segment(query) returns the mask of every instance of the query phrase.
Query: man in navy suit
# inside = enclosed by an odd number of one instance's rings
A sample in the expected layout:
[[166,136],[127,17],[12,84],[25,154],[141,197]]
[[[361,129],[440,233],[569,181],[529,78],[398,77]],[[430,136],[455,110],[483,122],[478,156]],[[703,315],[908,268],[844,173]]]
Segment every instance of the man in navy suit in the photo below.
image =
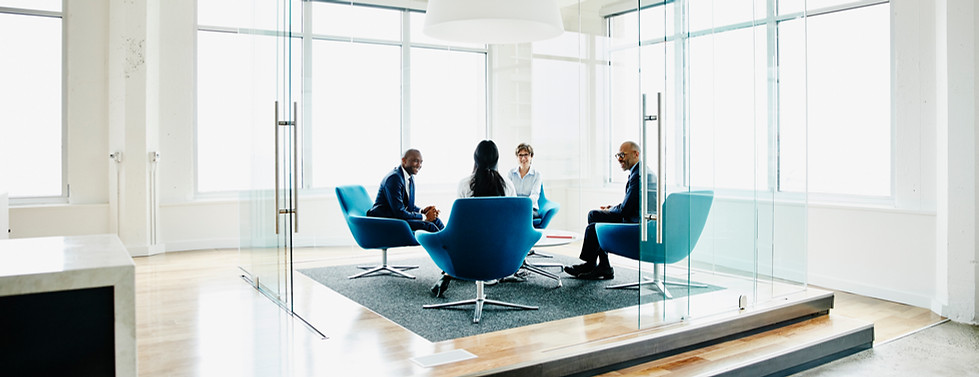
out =
[[420,151],[413,149],[408,149],[401,160],[401,165],[395,168],[385,176],[381,182],[373,207],[367,212],[367,216],[401,219],[407,221],[412,230],[425,230],[431,232],[436,232],[444,227],[442,221],[438,218],[439,212],[434,206],[428,206],[422,209],[418,208],[415,204],[415,190],[413,177],[421,169],[423,160]]
[[[588,213],[588,224],[586,228],[582,247],[579,258],[585,263],[563,268],[565,272],[577,278],[593,280],[604,279],[612,279],[614,275],[608,259],[608,253],[599,247],[594,223],[638,223],[640,219],[640,206],[641,180],[644,170],[640,161],[640,146],[633,141],[626,141],[620,147],[619,152],[615,155],[623,171],[631,171],[625,191],[625,196],[622,202],[613,206],[603,206]],[[650,180],[656,179],[650,176]],[[654,187],[652,182],[650,189]]]

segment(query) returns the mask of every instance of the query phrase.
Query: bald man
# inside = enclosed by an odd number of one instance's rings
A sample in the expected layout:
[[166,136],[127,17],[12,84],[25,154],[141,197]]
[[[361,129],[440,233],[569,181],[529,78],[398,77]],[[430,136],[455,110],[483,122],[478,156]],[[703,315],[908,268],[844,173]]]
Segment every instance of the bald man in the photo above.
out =
[[629,179],[625,189],[625,197],[621,203],[614,205],[603,206],[588,213],[588,224],[586,228],[582,247],[579,258],[585,263],[563,268],[565,272],[579,279],[595,280],[610,279],[614,278],[614,272],[610,265],[607,252],[601,249],[598,243],[595,228],[595,223],[638,223],[641,217],[640,208],[641,179],[644,170],[640,161],[640,146],[633,141],[627,141],[621,144],[619,151],[615,156],[622,169],[630,172]]
[[444,228],[442,221],[438,218],[439,212],[434,206],[428,206],[422,209],[418,208],[415,204],[415,191],[413,177],[421,169],[423,160],[420,152],[416,149],[409,149],[403,155],[400,166],[396,167],[382,179],[373,207],[367,212],[367,216],[401,219],[407,221],[412,230],[425,230],[431,232],[435,232]]

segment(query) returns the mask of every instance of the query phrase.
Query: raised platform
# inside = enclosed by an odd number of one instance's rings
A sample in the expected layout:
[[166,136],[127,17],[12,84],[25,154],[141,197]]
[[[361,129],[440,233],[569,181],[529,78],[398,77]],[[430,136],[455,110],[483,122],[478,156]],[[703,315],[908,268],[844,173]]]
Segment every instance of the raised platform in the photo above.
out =
[[[833,304],[833,293],[812,289],[795,297],[779,300],[763,307],[685,321],[558,349],[540,350],[541,356],[532,361],[486,369],[475,372],[477,359],[431,368],[432,375],[460,374],[506,376],[548,376],[593,375],[614,371],[616,375],[647,375],[656,370],[674,375],[733,375],[762,376],[802,368],[870,347],[873,341],[873,324],[841,318],[832,318],[827,315]],[[771,346],[772,340],[778,337],[789,339],[778,346]],[[765,346],[746,346],[746,342],[759,342]],[[744,352],[754,347],[758,352]],[[719,359],[710,362],[711,357]]]

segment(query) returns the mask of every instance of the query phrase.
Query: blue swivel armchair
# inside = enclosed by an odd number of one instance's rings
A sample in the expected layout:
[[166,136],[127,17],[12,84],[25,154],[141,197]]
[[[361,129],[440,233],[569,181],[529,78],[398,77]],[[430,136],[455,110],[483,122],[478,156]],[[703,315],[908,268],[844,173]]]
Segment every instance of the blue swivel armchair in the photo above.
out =
[[[543,185],[541,185],[538,201],[538,212],[541,218],[533,218],[533,225],[535,229],[545,229],[552,220],[560,208],[560,204],[548,199],[545,194]],[[563,286],[559,276],[542,269],[545,267],[550,267],[563,268],[563,265],[559,263],[535,263],[525,262],[524,269],[556,281],[559,287]],[[539,253],[532,249],[528,256],[547,258],[552,258],[552,256],[547,254]]]
[[[695,246],[703,230],[712,204],[713,191],[696,191],[669,194],[663,207],[663,244],[656,244],[656,221],[648,221],[647,239],[654,241],[649,243],[650,248],[640,253],[640,224],[604,223],[596,224],[596,232],[600,247],[607,252],[631,259],[654,264],[653,278],[634,283],[630,283],[606,287],[610,289],[653,285],[668,298],[672,297],[665,285],[674,285],[687,286],[687,283],[672,283],[663,279],[663,266],[678,262],[688,257]],[[690,284],[691,287],[707,287],[699,284]]]
[[366,212],[372,207],[373,203],[364,187],[359,185],[336,187],[336,194],[348,226],[355,240],[360,247],[366,249],[382,249],[382,264],[377,266],[358,266],[367,271],[348,277],[352,279],[362,277],[381,272],[387,272],[394,275],[412,279],[416,278],[402,271],[417,268],[419,266],[389,266],[387,250],[394,247],[417,246],[418,244],[406,220],[372,217],[366,216]]
[[541,217],[533,220],[534,228],[541,229],[545,229],[552,220],[560,208],[561,205],[546,198],[543,186],[542,184],[538,201],[538,212]]
[[520,268],[532,246],[540,239],[543,233],[533,228],[531,219],[532,203],[528,197],[482,197],[457,199],[453,204],[449,219],[444,229],[434,233],[416,231],[415,235],[419,243],[423,246],[440,269],[453,278],[476,282],[476,297],[472,299],[436,305],[424,305],[425,309],[475,304],[473,323],[479,323],[484,305],[495,305],[520,309],[538,309],[537,307],[522,305],[487,299],[484,290],[484,282],[512,275]]

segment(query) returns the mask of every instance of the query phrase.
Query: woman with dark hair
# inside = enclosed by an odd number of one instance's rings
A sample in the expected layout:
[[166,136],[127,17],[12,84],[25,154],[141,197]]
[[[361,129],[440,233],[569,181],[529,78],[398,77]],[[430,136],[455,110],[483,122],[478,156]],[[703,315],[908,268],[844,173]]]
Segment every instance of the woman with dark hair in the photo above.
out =
[[497,171],[497,165],[499,158],[499,152],[495,143],[490,140],[483,140],[477,146],[473,155],[474,161],[474,166],[472,174],[461,181],[458,190],[458,194],[459,198],[474,197],[501,196],[515,196],[516,191],[512,182]]
[[[474,166],[472,174],[460,181],[458,189],[459,198],[502,196],[515,196],[516,191],[511,181],[496,170],[499,157],[499,152],[495,143],[490,140],[483,140],[477,146],[474,153]],[[430,290],[436,297],[443,297],[453,277],[443,274]],[[498,282],[492,281],[486,283],[492,285]]]

